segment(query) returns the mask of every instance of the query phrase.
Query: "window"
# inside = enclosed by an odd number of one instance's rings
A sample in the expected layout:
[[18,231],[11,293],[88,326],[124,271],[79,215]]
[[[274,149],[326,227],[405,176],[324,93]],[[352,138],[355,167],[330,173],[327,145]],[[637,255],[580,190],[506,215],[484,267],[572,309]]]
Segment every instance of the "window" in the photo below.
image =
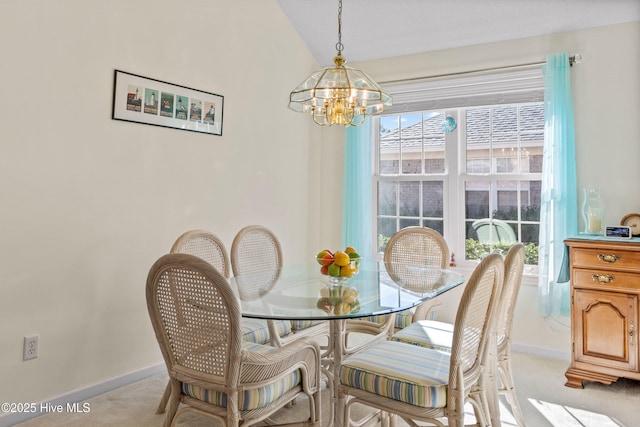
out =
[[[432,94],[433,90],[401,92],[399,107],[394,94],[394,107],[403,110],[380,116],[377,121],[374,179],[374,235],[377,239],[377,251],[380,256],[389,238],[400,229],[409,226],[424,226],[432,228],[443,234],[458,262],[477,260],[494,250],[504,253],[518,240],[525,245],[527,255],[526,264],[537,266],[543,140],[544,136],[544,110],[542,84],[531,84],[526,96],[512,92],[470,95],[464,98],[451,98],[445,93]],[[445,132],[442,125],[447,116],[456,119],[457,127],[453,132]],[[411,93],[411,102],[403,102],[407,97],[406,93]],[[467,90],[463,83],[458,90]]]

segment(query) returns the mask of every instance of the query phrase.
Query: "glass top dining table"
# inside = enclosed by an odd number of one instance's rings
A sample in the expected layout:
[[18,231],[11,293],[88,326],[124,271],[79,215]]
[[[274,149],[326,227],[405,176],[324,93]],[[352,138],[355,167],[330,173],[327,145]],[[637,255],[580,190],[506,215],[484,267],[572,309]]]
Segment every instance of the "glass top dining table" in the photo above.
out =
[[323,354],[323,372],[331,389],[330,426],[342,427],[344,423],[343,402],[338,396],[336,380],[343,359],[347,354],[346,342],[347,322],[350,319],[391,314],[415,307],[464,283],[465,279],[462,275],[451,270],[426,266],[388,263],[371,260],[361,260],[355,276],[342,280],[321,274],[319,263],[286,266],[278,269],[267,269],[254,273],[237,275],[229,280],[238,297],[243,317],[277,320],[329,320],[328,351]]
[[424,266],[388,263],[364,260],[359,263],[358,273],[354,276],[343,280],[321,274],[319,264],[315,263],[287,266],[277,269],[267,269],[253,273],[239,275],[231,278],[231,284],[239,299],[243,317],[267,319],[298,320],[325,320],[354,318],[390,314],[414,307],[463,283],[465,277],[451,270]]

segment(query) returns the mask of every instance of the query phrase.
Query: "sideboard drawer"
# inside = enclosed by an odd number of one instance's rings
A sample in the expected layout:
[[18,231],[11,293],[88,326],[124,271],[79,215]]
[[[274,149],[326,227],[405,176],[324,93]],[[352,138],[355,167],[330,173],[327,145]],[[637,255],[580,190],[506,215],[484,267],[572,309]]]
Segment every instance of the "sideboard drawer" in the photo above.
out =
[[594,269],[587,269],[577,268],[573,270],[574,287],[600,289],[604,289],[623,288],[627,289],[640,290],[640,278],[636,273]]
[[640,272],[640,251],[627,251],[619,249],[610,249],[604,248],[600,249],[584,248],[573,248],[571,261],[574,267],[602,268]]

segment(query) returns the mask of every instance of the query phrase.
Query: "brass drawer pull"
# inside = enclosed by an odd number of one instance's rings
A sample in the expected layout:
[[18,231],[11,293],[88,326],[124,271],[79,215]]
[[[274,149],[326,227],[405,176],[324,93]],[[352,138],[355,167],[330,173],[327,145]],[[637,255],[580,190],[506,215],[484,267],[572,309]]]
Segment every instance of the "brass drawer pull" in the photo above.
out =
[[601,284],[608,284],[613,282],[615,278],[616,277],[612,275],[600,274],[593,274],[592,277],[593,281],[597,282]]
[[598,257],[601,261],[608,263],[614,263],[620,259],[620,256],[616,255],[608,254],[599,254]]
[[634,325],[633,320],[631,323],[630,321],[629,332],[629,337],[631,338],[630,343],[631,346],[635,345],[634,344],[634,339],[633,341],[634,333]]

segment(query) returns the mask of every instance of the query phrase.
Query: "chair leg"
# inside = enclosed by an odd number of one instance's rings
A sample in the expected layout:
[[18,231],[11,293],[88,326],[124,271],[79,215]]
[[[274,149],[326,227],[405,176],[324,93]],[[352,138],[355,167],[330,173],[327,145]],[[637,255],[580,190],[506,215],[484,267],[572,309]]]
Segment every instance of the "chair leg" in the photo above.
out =
[[[164,427],[171,427],[173,424],[178,411],[179,406],[181,397],[180,396],[180,383],[174,379],[170,379],[169,400],[164,422]],[[174,389],[178,392],[176,394],[172,393],[172,389]]]
[[500,393],[505,395],[507,402],[511,407],[511,411],[519,427],[525,427],[526,425],[524,419],[515,390],[511,366],[510,362],[510,358],[502,359],[498,364],[498,372],[502,386],[500,390]]
[[165,409],[170,396],[171,392],[170,382],[168,382],[164,392],[163,393],[161,400],[156,411],[156,414],[161,414],[165,412]]
[[[464,427],[464,422],[465,412],[464,408],[465,404],[465,399],[461,394],[460,390],[450,388],[448,393],[452,394],[448,397],[447,412],[447,426],[452,427]],[[477,409],[474,405],[474,412]],[[471,396],[472,400],[474,398]]]

